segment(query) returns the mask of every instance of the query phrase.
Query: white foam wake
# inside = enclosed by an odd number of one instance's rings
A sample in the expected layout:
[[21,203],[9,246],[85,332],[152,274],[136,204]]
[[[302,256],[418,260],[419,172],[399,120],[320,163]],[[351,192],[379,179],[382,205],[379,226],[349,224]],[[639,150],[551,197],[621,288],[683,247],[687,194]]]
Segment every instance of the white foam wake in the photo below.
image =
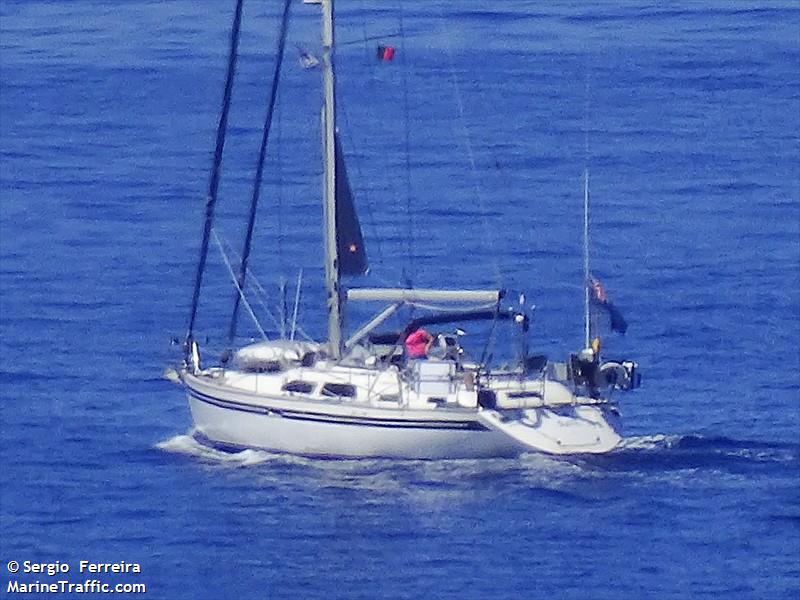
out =
[[192,456],[215,462],[226,463],[244,466],[254,466],[278,458],[283,459],[283,456],[260,450],[248,449],[237,452],[227,452],[210,447],[201,443],[189,432],[188,434],[178,435],[158,443],[154,447],[167,452]]
[[684,436],[678,435],[654,434],[656,435],[638,436],[634,436],[623,439],[619,447],[620,449],[635,450],[649,450],[661,448],[670,448],[681,441]]

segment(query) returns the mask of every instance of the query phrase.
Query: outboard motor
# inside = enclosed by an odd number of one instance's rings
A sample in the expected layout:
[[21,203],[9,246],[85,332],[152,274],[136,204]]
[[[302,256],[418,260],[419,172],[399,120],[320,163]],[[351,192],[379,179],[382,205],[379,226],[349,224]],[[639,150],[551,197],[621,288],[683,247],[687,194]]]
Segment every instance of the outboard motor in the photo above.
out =
[[637,363],[629,360],[623,361],[608,361],[599,366],[599,373],[602,383],[614,389],[625,390],[631,390],[640,387],[641,383],[641,375],[639,372]]
[[429,351],[429,356],[445,360],[449,360],[458,361],[464,350],[460,347],[458,336],[449,334],[439,334],[436,339],[436,343],[432,345]]
[[588,347],[575,354],[571,355],[569,365],[570,377],[576,385],[585,386],[595,395],[600,389],[607,388],[627,391],[641,387],[641,376],[639,372],[637,363],[629,360],[600,362],[600,340],[596,338],[592,343],[592,347]]

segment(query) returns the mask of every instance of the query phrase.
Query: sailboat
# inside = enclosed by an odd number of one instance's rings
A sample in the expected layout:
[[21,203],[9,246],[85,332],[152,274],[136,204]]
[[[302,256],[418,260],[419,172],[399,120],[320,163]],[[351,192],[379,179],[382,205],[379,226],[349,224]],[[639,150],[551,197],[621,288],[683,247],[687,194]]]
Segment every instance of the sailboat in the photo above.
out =
[[[247,343],[208,365],[194,328],[213,221],[221,157],[236,56],[242,0],[237,0],[226,84],[190,319],[177,376],[187,394],[197,438],[225,449],[254,448],[309,456],[426,459],[505,457],[531,452],[561,455],[611,452],[622,442],[616,392],[639,386],[638,368],[634,361],[602,361],[598,341],[589,339],[588,324],[584,348],[561,363],[528,353],[527,339],[531,316],[524,299],[499,289],[346,288],[341,277],[366,272],[367,260],[336,127],[333,0],[321,0],[322,44],[320,59],[324,96],[321,121],[324,168],[322,200],[327,328],[327,339],[314,342],[284,338]],[[486,356],[471,359],[459,325],[481,321],[506,332],[498,338],[518,350],[512,362],[495,368]],[[383,307],[361,327],[347,335],[344,315],[353,303],[380,303]],[[407,307],[440,307],[410,319],[399,331],[381,331],[381,327]],[[243,291],[247,267],[247,251],[241,257],[234,313],[246,299]],[[424,328],[453,326],[453,333],[431,335]],[[425,335],[422,351],[411,351],[410,339]],[[282,38],[285,43],[285,24],[291,0],[286,0]],[[274,82],[279,82],[280,47]],[[252,211],[246,247],[252,234]],[[261,163],[267,136],[265,127]]]

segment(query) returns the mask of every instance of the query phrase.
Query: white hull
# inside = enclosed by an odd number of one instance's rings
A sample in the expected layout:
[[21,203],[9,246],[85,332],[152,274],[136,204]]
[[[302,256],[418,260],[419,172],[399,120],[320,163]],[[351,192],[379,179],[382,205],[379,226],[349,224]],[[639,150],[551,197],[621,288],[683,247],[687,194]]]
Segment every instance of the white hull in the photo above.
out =
[[608,406],[579,406],[577,415],[567,407],[526,409],[522,420],[503,417],[520,413],[463,408],[403,409],[288,398],[275,395],[253,393],[220,385],[211,378],[183,374],[196,430],[211,442],[227,447],[254,448],[311,456],[350,457],[382,457],[412,459],[428,459],[508,457],[534,451],[556,454],[600,453],[612,450],[620,441],[613,413]]
[[525,449],[503,434],[487,430],[476,431],[437,429],[420,429],[327,423],[286,418],[278,415],[255,415],[211,405],[190,395],[189,401],[196,428],[204,436],[214,442],[240,448],[254,448],[310,456],[353,457],[383,457],[412,459],[475,458],[519,455]]

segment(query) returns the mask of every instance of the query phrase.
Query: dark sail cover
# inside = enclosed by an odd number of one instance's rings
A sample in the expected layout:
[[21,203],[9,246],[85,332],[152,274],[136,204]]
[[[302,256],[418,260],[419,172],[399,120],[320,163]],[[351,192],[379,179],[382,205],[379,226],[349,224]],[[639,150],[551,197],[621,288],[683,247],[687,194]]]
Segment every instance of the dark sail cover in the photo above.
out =
[[339,273],[343,275],[364,275],[368,269],[363,237],[357,215],[354,207],[351,189],[338,136],[335,136],[335,148],[336,214],[337,246]]

